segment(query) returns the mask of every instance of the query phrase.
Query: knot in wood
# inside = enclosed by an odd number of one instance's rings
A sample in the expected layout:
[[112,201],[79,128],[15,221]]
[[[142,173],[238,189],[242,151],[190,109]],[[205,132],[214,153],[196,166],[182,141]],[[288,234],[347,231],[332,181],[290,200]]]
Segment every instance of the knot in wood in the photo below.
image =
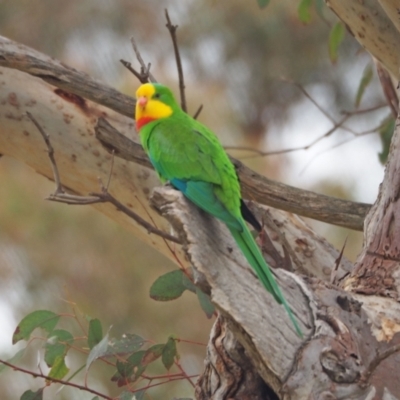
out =
[[347,295],[338,295],[336,299],[337,303],[341,308],[343,310],[348,312],[357,314],[359,317],[360,315],[362,303],[354,299]]
[[353,357],[345,357],[337,352],[330,348],[321,352],[320,361],[321,365],[324,371],[329,377],[333,381],[337,383],[353,383],[360,378],[360,373],[358,363],[358,359]]

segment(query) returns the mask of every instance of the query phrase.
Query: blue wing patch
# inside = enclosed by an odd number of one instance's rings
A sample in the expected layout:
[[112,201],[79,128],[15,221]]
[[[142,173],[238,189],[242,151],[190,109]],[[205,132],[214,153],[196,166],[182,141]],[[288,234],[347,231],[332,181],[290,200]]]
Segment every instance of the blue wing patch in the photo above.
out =
[[190,181],[178,179],[170,179],[171,184],[180,191],[195,204],[200,208],[224,222],[231,228],[241,231],[243,229],[239,221],[230,213],[226,209],[214,192],[212,183],[201,181]]

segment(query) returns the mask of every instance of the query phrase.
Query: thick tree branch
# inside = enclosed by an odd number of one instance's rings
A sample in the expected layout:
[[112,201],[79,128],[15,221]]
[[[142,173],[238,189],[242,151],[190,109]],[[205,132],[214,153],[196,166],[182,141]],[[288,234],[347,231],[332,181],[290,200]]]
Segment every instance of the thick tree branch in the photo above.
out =
[[[108,107],[124,115],[133,116],[134,103],[133,99],[95,81],[86,75],[69,68],[54,60],[35,51],[4,38],[0,38],[0,66],[19,70],[40,78],[59,88],[54,93],[79,107],[81,112],[97,117],[106,117],[106,113],[93,115],[92,110],[84,99],[88,99]],[[277,208],[326,222],[362,231],[364,218],[370,205],[337,199],[285,185],[268,179],[252,171],[237,160],[233,159],[238,171],[243,188],[244,197]],[[116,155],[135,162],[146,159],[139,144],[135,144],[127,139],[116,139],[116,133],[110,130],[110,142],[117,141],[112,147],[116,149]],[[129,151],[125,150],[125,146],[129,146]],[[147,167],[149,163],[144,161]]]
[[[231,157],[232,161],[235,165],[240,179],[244,198],[250,199],[279,209],[332,224],[362,231],[364,218],[370,207],[368,204],[358,203],[335,198],[300,189],[271,180],[248,168],[238,160]],[[152,168],[151,164],[140,145],[130,140],[121,134],[104,119],[100,118],[96,126],[96,136],[109,151],[114,150],[116,155],[126,160],[135,162],[147,167]]]
[[42,373],[31,371],[12,364],[6,361],[0,359],[0,363],[5,365],[13,370],[21,372],[27,375],[30,375],[35,378],[41,378],[48,382],[46,385],[47,387],[50,382],[53,383],[60,384],[64,386],[69,386],[79,390],[87,392],[97,396],[100,398],[108,400],[113,400],[113,398],[106,395],[100,392],[90,388],[86,386],[76,384],[67,380],[63,380],[51,377]]
[[129,97],[81,72],[69,67],[54,59],[23,45],[0,36],[0,66],[15,69],[24,72],[41,79],[50,84],[65,91],[105,106],[123,115],[133,118],[135,102],[133,98]]

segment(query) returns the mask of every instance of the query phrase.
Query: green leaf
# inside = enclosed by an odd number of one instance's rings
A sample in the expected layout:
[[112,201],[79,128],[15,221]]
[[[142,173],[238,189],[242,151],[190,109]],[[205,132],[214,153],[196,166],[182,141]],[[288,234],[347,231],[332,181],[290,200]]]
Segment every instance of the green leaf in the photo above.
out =
[[262,9],[268,6],[268,5],[270,1],[271,0],[257,0],[259,8]]
[[58,379],[62,379],[69,371],[69,369],[66,365],[65,362],[65,356],[58,356],[55,360],[51,369],[48,374],[48,376],[54,378]]
[[88,340],[88,345],[90,349],[91,349],[101,341],[103,337],[103,335],[101,323],[98,319],[92,319],[89,321]]
[[96,396],[91,400],[100,400],[98,396]]
[[337,61],[338,55],[338,49],[343,40],[345,36],[345,28],[342,22],[337,22],[333,27],[330,33],[329,38],[329,55],[332,62],[334,63]]
[[310,10],[313,0],[301,0],[298,7],[298,16],[301,22],[305,24],[307,24],[311,22],[311,14]]
[[108,332],[101,341],[95,346],[93,348],[90,352],[87,359],[86,364],[86,371],[87,371],[92,363],[98,358],[102,357],[107,354],[108,346],[108,341],[109,337]]
[[183,282],[183,278],[184,274],[182,270],[174,270],[163,275],[157,278],[150,288],[150,297],[155,300],[160,301],[166,301],[173,300],[180,297],[187,288],[186,287]]
[[166,344],[163,349],[162,354],[162,362],[166,369],[170,371],[170,369],[174,363],[175,358],[178,355],[176,345],[176,340],[172,337],[170,336]]
[[380,162],[384,165],[386,163],[389,153],[390,146],[395,127],[395,120],[392,114],[390,114],[383,120],[379,130],[379,132],[382,144],[382,152],[378,154]]
[[373,77],[373,69],[371,64],[368,64],[365,68],[363,72],[363,74],[359,84],[356,96],[355,103],[355,107],[358,108],[360,104],[361,100],[366,89],[371,82]]
[[118,387],[124,386],[130,383],[132,374],[133,374],[134,368],[128,361],[117,361],[116,364],[117,372],[112,376],[111,381],[116,382]]
[[142,360],[146,352],[145,350],[141,350],[132,354],[126,361],[132,365],[134,367],[135,367],[139,366],[142,362]]
[[20,399],[21,400],[42,400],[43,398],[43,394],[44,388],[41,388],[35,392],[33,392],[30,390],[27,391],[23,393]]
[[61,356],[65,357],[70,345],[73,343],[74,339],[71,333],[65,330],[54,330],[49,336],[45,345],[45,361],[48,366],[52,367],[56,359]]
[[118,396],[116,400],[135,400],[135,394],[131,392],[127,391],[124,391]]
[[[16,354],[9,359],[5,360],[9,363],[12,364],[14,364],[20,360],[21,360],[25,353],[26,348],[22,348],[24,349],[19,350]],[[6,365],[2,364],[0,364],[0,373],[1,373],[8,368],[11,368]]]
[[187,290],[192,291],[190,292],[196,293],[196,287],[193,282],[189,279],[185,273],[182,273],[182,280],[183,284]]
[[141,390],[139,391],[134,393],[134,398],[133,396],[132,400],[142,400],[144,399],[145,391],[146,390]]
[[24,317],[18,325],[13,335],[12,342],[14,344],[21,340],[29,340],[31,333],[37,328],[41,328],[50,333],[54,329],[58,322],[60,317],[53,312],[45,310],[39,310],[31,313]]
[[107,349],[103,356],[105,357],[116,356],[120,356],[124,355],[129,354],[141,348],[146,341],[141,336],[134,334],[127,333],[122,335],[121,339],[117,339],[113,338],[109,340]]
[[146,352],[147,351],[142,350],[135,353],[130,356],[127,360],[121,361],[118,360],[116,364],[117,371],[110,380],[116,382],[119,387],[126,385],[130,382],[133,382],[138,379],[145,370],[146,366],[142,365],[142,360]]
[[203,292],[198,288],[196,288],[196,292],[200,305],[202,309],[205,313],[208,318],[212,317],[215,311],[215,308],[213,304],[212,304],[209,296]]
[[153,362],[158,359],[162,355],[165,344],[157,344],[152,346],[147,350],[146,351],[141,361],[141,364],[146,366],[152,362]]
[[116,400],[143,400],[144,398],[145,390],[141,390],[133,393],[128,391],[126,391],[122,392],[118,397]]

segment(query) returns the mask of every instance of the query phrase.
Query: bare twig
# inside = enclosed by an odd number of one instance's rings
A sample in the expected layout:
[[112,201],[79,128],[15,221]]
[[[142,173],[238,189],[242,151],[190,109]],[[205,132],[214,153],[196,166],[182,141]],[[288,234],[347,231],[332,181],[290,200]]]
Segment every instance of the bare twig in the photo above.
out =
[[35,125],[43,137],[45,141],[48,150],[50,162],[51,162],[56,188],[54,193],[48,196],[48,200],[74,205],[87,205],[107,202],[113,204],[116,208],[124,213],[140,225],[146,229],[148,233],[155,234],[173,242],[180,244],[180,240],[174,236],[158,229],[124,205],[115,198],[107,191],[110,184],[113,165],[113,157],[106,188],[99,178],[101,193],[89,193],[89,196],[83,196],[67,193],[64,189],[62,185],[56,161],[54,155],[54,150],[51,144],[49,136],[44,131],[32,115],[28,113],[28,116]]
[[89,196],[72,195],[64,192],[58,193],[56,192],[50,195],[47,199],[52,201],[75,205],[90,205],[100,203],[111,203],[120,211],[121,211],[147,230],[148,233],[157,235],[175,243],[181,244],[180,240],[176,237],[156,228],[144,219],[124,205],[109,193],[100,181],[101,193],[89,193]]
[[180,364],[181,363],[177,360],[175,360],[174,363],[176,367],[180,370],[182,375],[182,379],[186,379],[190,385],[194,388],[195,387],[195,383],[193,382],[191,378],[196,378],[199,376],[197,375],[188,375],[185,371]]
[[131,43],[137,59],[141,67],[141,75],[148,77],[146,78],[148,79],[144,82],[140,82],[144,83],[149,81],[153,83],[157,82],[153,75],[150,73],[151,64],[146,65],[143,59],[139,50],[133,37],[131,37]]
[[[266,156],[282,154],[303,150],[307,150],[325,138],[328,137],[342,125],[350,116],[345,115],[339,122],[335,122],[334,126],[327,131],[327,132],[313,140],[309,144],[302,146],[295,147],[286,149],[271,151],[263,151],[256,149],[248,147],[225,146],[224,148],[234,150],[234,149],[239,150],[244,150],[251,151],[255,153],[259,156]],[[254,156],[245,156],[241,159],[250,158]],[[353,133],[356,134],[358,133]]]
[[41,134],[46,144],[48,151],[48,155],[50,159],[56,184],[56,192],[59,193],[63,193],[63,190],[60,181],[59,173],[56,164],[54,156],[54,150],[51,144],[49,135],[45,133],[41,126],[40,125],[36,120],[31,113],[27,112],[26,114],[36,127]]
[[341,114],[344,114],[352,116],[368,113],[379,110],[380,109],[389,106],[385,103],[380,103],[382,104],[377,104],[377,105],[362,109],[352,110],[353,111],[343,110],[342,109]]
[[[282,80],[295,86],[302,92],[304,96],[308,98],[318,109],[323,115],[331,121],[334,126],[339,127],[344,130],[349,132],[355,134],[354,130],[343,125],[343,124],[347,119],[347,118],[340,120],[342,121],[337,122],[308,92],[300,83],[283,78]],[[331,133],[335,130],[337,129],[334,129]]]
[[113,400],[113,398],[106,395],[88,387],[81,385],[76,384],[69,381],[54,378],[44,374],[35,372],[19,367],[8,362],[0,359],[0,363],[1,363],[11,368],[16,371],[22,372],[26,374],[30,375],[36,378],[42,378],[49,382],[57,383],[63,385],[72,387],[80,390],[88,392],[107,400]]
[[203,104],[201,104],[195,113],[193,117],[195,119],[197,119],[201,112],[203,108]]
[[[162,385],[167,383],[174,382],[174,381],[186,379],[186,377],[182,376],[181,377],[177,377],[173,378],[160,382],[152,384],[150,384],[144,387],[139,388],[134,390],[130,390],[131,393],[135,393],[139,392],[143,390],[146,390],[150,388]],[[187,378],[198,378],[199,375],[187,375]]]
[[[355,115],[371,112],[387,106],[387,104],[380,104],[366,109],[351,111],[341,111],[344,116],[340,121],[331,120],[334,122],[334,126],[325,133],[306,145],[297,147],[271,151],[264,151],[246,146],[223,146],[227,150],[233,150],[248,151],[258,154],[256,155],[262,157],[267,156],[285,154],[303,150],[307,150],[325,138],[328,137],[338,129],[340,128],[348,131],[354,135],[354,137],[343,141],[323,152],[331,150],[353,140],[358,137],[377,132],[381,126],[381,124],[371,129],[360,132],[356,132],[343,127],[343,123]],[[245,156],[240,159],[252,158],[255,156]],[[324,110],[318,105],[318,108],[326,115]],[[310,100],[315,104],[317,104],[314,99]],[[306,97],[310,98],[308,93]]]
[[142,226],[150,233],[155,234],[165,239],[173,242],[179,244],[181,244],[180,240],[176,237],[165,232],[160,230],[149,223],[144,219],[137,214],[121,203],[109,193],[105,187],[101,187],[102,191],[101,193],[91,193],[88,195],[97,197],[99,201],[97,202],[108,202],[112,204],[119,210],[123,212]]
[[166,26],[171,36],[172,41],[173,45],[176,62],[178,72],[179,84],[180,95],[181,101],[181,107],[183,111],[187,112],[187,106],[185,92],[184,76],[183,71],[179,49],[177,42],[176,31],[178,27],[177,25],[172,25],[167,9],[165,9],[165,14],[167,22]]
[[121,59],[120,62],[143,84],[149,82],[149,78],[148,71],[143,71],[143,69],[139,72],[135,70],[132,66],[130,62],[124,61],[126,60]]

